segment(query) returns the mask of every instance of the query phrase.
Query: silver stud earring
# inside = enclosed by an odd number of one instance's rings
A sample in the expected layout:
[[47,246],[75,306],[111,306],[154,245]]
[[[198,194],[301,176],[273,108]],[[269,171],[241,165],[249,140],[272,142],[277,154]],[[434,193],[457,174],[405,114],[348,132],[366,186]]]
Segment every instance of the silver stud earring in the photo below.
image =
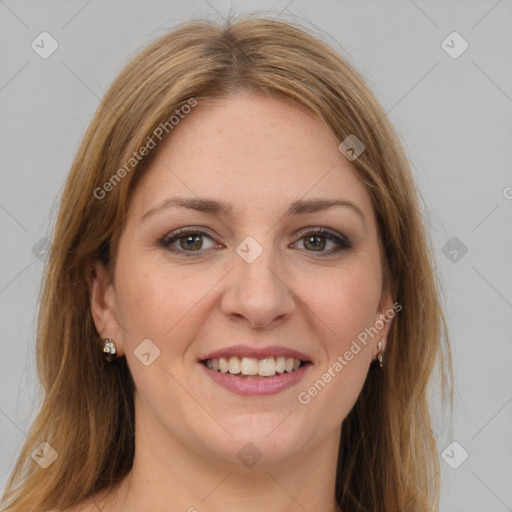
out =
[[105,358],[108,362],[110,362],[116,358],[116,356],[117,352],[115,343],[110,338],[106,338],[108,339],[103,340],[103,350]]

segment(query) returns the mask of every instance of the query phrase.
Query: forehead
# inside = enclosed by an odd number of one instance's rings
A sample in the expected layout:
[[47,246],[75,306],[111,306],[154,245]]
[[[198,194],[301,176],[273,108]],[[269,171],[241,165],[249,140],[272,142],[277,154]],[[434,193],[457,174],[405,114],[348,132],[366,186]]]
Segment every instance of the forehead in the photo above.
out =
[[169,137],[163,140],[134,192],[131,209],[141,214],[172,195],[195,197],[213,197],[232,204],[234,214],[255,216],[282,211],[282,207],[300,199],[319,198],[333,199],[344,198],[354,202],[368,214],[372,209],[369,195],[348,162],[338,150],[338,141],[326,126],[311,114],[280,100],[253,95],[245,94],[201,103],[174,127]]

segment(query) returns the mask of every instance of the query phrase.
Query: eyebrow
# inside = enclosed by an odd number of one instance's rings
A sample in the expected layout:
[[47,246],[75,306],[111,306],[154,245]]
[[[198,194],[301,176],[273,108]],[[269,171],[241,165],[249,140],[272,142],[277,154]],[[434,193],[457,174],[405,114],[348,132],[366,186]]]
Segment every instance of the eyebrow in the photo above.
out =
[[[160,211],[175,207],[185,208],[213,215],[220,215],[231,216],[234,206],[230,203],[223,203],[212,198],[200,198],[172,197],[166,199],[156,206],[147,211],[141,218],[141,221],[150,216]],[[284,216],[289,216],[313,213],[326,210],[335,207],[345,207],[349,208],[359,216],[364,224],[366,224],[365,216],[361,210],[357,205],[350,201],[342,199],[318,199],[304,200],[300,199],[290,204],[286,210]]]

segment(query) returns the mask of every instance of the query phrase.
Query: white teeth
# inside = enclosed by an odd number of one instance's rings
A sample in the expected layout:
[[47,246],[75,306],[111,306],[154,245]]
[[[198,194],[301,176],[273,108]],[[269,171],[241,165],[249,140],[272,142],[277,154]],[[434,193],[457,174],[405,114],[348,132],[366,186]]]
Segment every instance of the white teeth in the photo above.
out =
[[219,358],[219,363],[220,371],[223,373],[227,373],[228,371],[228,361],[224,358]]
[[261,376],[271,376],[275,375],[276,371],[276,364],[274,358],[264,358],[266,359],[262,359],[259,361],[259,365],[258,374]]
[[242,357],[240,364],[240,369],[242,374],[245,375],[257,375],[258,373],[258,360],[254,358],[244,357]]
[[241,372],[240,367],[240,361],[238,357],[232,357],[229,359],[228,370],[230,374],[237,374]]
[[286,359],[284,356],[280,356],[276,358],[276,372],[279,373],[284,373],[285,369],[285,365]]
[[300,368],[301,360],[294,358],[287,358],[283,356],[271,357],[260,359],[248,357],[241,358],[234,356],[227,358],[225,357],[221,358],[209,359],[205,361],[206,366],[214,370],[235,375],[242,374],[240,375],[253,376],[258,375],[264,377],[268,377],[287,372],[290,373]]

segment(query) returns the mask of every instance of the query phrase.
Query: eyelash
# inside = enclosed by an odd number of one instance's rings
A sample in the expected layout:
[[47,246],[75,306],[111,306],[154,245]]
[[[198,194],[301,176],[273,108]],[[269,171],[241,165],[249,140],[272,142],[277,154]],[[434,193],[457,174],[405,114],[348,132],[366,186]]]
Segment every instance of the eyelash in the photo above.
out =
[[[326,251],[318,251],[320,255],[314,255],[318,258],[327,258],[337,256],[340,252],[352,247],[350,240],[343,235],[339,235],[325,228],[305,228],[298,233],[300,241],[309,236],[318,236],[323,237],[337,244],[340,247]],[[185,251],[182,249],[174,249],[169,246],[182,238],[193,235],[200,236],[205,236],[213,240],[213,238],[205,232],[198,229],[186,228],[180,228],[168,234],[159,241],[159,244],[166,249],[176,253],[180,253],[188,257],[192,256],[197,257],[202,255],[201,253],[207,249],[202,249],[195,251]],[[305,248],[306,252],[316,253],[317,251],[308,251]]]

